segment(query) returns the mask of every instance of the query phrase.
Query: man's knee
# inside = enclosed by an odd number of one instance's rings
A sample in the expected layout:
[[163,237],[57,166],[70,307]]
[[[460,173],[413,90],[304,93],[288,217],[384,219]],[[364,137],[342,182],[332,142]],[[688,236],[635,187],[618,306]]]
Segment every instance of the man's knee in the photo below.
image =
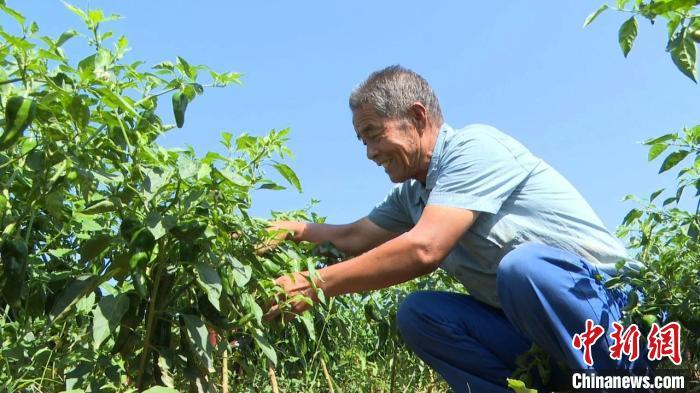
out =
[[502,259],[499,264],[497,274],[497,285],[499,292],[503,290],[511,289],[515,286],[521,285],[534,278],[539,275],[543,267],[541,263],[543,258],[543,245],[532,243],[525,243],[507,253]]
[[420,333],[423,329],[422,325],[425,325],[425,312],[430,309],[431,303],[429,299],[431,293],[426,291],[417,291],[409,294],[401,303],[397,311],[396,318],[398,328],[403,338],[407,343],[411,343]]

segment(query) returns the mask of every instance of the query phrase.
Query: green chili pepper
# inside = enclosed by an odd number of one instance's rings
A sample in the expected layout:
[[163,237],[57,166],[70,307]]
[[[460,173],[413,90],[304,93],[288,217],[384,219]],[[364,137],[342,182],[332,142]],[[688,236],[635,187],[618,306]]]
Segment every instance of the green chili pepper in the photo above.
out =
[[14,239],[12,240],[5,240],[0,247],[0,255],[2,256],[5,284],[2,289],[2,293],[7,303],[13,307],[20,306],[21,296],[26,285],[26,275],[28,248],[25,242],[20,239]]
[[116,207],[115,203],[109,199],[104,199],[93,203],[87,206],[82,212],[82,213],[87,215],[96,214],[113,211]]
[[136,269],[140,267],[142,268],[145,267],[146,263],[148,262],[149,258],[147,253],[143,251],[140,251],[131,256],[130,260],[129,261],[129,265],[131,269]]
[[0,149],[6,149],[14,145],[19,139],[25,129],[30,125],[36,114],[36,105],[33,100],[17,96],[13,96],[6,101],[5,108],[5,131],[0,137]]
[[185,111],[189,102],[187,96],[180,91],[173,94],[172,99],[173,110],[176,122],[177,128],[182,128],[184,124]]

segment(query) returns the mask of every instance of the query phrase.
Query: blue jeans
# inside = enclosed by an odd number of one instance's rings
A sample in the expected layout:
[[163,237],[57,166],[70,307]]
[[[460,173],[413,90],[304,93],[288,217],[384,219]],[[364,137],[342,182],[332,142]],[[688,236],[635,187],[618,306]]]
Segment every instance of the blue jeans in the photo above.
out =
[[[527,243],[511,251],[500,262],[497,275],[498,295],[503,309],[498,309],[482,303],[467,295],[447,292],[423,291],[412,293],[400,305],[397,315],[398,326],[404,340],[413,351],[444,378],[455,392],[508,392],[506,381],[516,369],[515,362],[518,356],[528,351],[533,343],[549,354],[552,361],[566,365],[571,370],[596,370],[633,369],[644,374],[650,369],[646,359],[646,349],[641,345],[639,358],[631,365],[624,353],[621,360],[610,359],[608,348],[611,344],[612,323],[621,319],[621,309],[625,306],[627,294],[618,290],[609,290],[603,285],[608,276],[580,257],[572,253],[544,245]],[[605,328],[605,333],[592,348],[593,366],[587,366],[583,360],[582,351],[572,348],[572,335],[584,331],[587,318]],[[569,375],[559,367],[553,366],[552,379],[569,383]]]

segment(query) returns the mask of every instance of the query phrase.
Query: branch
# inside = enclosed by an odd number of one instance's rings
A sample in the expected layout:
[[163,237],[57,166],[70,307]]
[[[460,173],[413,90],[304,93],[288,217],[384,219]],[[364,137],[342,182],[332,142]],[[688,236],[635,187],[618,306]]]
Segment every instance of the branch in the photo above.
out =
[[13,83],[20,81],[23,81],[23,78],[13,78],[15,79],[3,80],[5,81],[0,81],[0,85],[8,84]]

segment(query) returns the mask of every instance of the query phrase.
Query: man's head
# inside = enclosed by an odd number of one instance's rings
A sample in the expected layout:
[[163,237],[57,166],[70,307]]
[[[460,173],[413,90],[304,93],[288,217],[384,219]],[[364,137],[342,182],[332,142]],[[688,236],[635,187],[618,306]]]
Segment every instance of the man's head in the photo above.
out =
[[443,121],[439,103],[433,91],[424,78],[412,71],[399,66],[391,66],[371,74],[366,80],[353,90],[349,102],[353,115],[353,123],[358,137],[367,147],[367,158],[384,167],[392,182],[402,182],[411,178],[425,181],[432,151],[437,133]]

